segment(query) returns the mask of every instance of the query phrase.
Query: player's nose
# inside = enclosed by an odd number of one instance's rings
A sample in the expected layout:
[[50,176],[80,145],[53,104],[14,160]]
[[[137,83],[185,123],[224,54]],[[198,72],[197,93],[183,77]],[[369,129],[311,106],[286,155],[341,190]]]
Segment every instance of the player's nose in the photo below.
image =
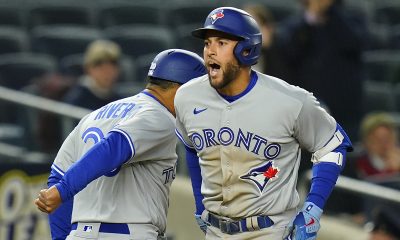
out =
[[217,55],[216,54],[216,44],[211,42],[209,44],[204,47],[204,55],[208,57],[213,56]]

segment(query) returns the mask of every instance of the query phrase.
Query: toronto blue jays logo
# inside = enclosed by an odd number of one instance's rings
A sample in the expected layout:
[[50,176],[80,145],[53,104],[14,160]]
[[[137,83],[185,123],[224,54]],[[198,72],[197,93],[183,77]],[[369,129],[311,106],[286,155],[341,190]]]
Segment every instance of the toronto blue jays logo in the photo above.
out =
[[217,20],[222,18],[224,17],[223,10],[219,10],[215,12],[210,16],[211,20],[211,23],[214,24]]
[[240,176],[240,179],[242,179],[246,181],[249,181],[253,183],[257,186],[260,191],[260,193],[262,192],[269,181],[272,181],[278,177],[277,175],[279,171],[279,169],[274,167],[271,160],[269,162],[261,166],[256,167],[251,169],[247,174]]

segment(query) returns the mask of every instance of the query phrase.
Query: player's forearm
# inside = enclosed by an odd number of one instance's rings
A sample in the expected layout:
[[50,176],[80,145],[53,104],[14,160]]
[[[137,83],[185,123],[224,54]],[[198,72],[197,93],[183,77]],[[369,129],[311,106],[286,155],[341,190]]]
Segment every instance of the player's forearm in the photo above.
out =
[[50,174],[48,178],[47,184],[48,188],[49,188],[57,183],[62,179],[63,175],[52,168]]
[[[49,215],[49,222],[51,234],[53,240],[62,240],[66,238],[69,233],[71,229],[71,217],[73,205],[73,199],[65,202],[53,213]],[[48,186],[49,188],[57,183],[62,179],[62,175],[58,172],[52,169],[50,175],[48,179]]]
[[197,156],[195,151],[186,147],[186,158],[188,169],[190,174],[193,192],[195,200],[196,208],[196,214],[200,215],[204,210],[204,206],[202,202],[203,198],[204,198],[202,194],[201,193],[201,189],[202,179],[201,172],[199,164],[199,160]]
[[331,139],[321,148],[313,154],[313,160],[314,164],[313,169],[313,177],[311,183],[311,188],[306,200],[301,210],[289,224],[285,231],[284,238],[285,240],[294,239],[301,239],[297,237],[302,236],[302,239],[316,239],[317,233],[320,228],[320,219],[326,202],[334,187],[342,169],[345,164],[346,152],[352,150],[352,145],[350,139],[338,123],[335,132]]
[[307,197],[306,202],[311,202],[315,204],[320,208],[323,209],[327,200],[329,197],[335,185],[337,180],[340,173],[340,169],[337,165],[330,163],[319,163],[313,166],[313,178],[312,178],[310,191]]
[[320,162],[314,165],[312,169],[313,171],[313,175],[311,183],[311,188],[306,200],[306,202],[310,202],[316,204],[319,208],[323,209],[324,206],[332,191],[341,172],[345,165],[346,161],[346,157],[347,151],[352,150],[352,145],[349,139],[344,131],[338,123],[337,127],[337,131],[341,132],[345,136],[343,142],[336,148],[332,152],[336,153],[340,153],[342,156],[342,162],[340,166],[335,163],[329,162]]
[[127,161],[131,156],[131,149],[129,144],[125,137],[121,134],[113,131],[110,135],[95,145],[65,173],[64,177],[55,185],[60,193],[63,202],[69,200],[77,193],[86,187],[92,181],[117,168]]

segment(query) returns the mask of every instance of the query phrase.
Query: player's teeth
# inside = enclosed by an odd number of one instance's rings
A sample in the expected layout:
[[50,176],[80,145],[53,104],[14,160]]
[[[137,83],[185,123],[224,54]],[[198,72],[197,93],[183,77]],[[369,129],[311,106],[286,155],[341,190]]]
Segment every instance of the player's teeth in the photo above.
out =
[[218,71],[218,69],[212,68],[210,72],[210,75],[213,77],[217,75]]

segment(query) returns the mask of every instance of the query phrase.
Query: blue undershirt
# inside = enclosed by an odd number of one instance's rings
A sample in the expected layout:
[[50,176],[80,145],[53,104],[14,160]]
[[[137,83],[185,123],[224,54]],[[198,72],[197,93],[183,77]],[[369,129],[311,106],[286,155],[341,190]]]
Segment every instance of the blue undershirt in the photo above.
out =
[[65,240],[71,229],[71,217],[73,205],[73,196],[95,179],[103,175],[108,173],[124,163],[132,157],[132,151],[129,142],[120,132],[111,132],[108,136],[95,145],[64,174],[61,169],[53,165],[48,181],[48,187],[55,185],[60,193],[63,202],[59,208],[56,211],[49,215],[49,222],[51,229],[52,240]]
[[346,155],[348,151],[352,151],[352,144],[349,138],[345,132],[338,123],[336,131],[340,131],[344,137],[342,144],[331,152],[340,152],[343,156],[343,160],[342,167],[334,163],[322,162],[313,165],[312,169],[313,175],[311,182],[311,186],[310,191],[306,199],[306,202],[311,202],[315,204],[320,208],[323,209],[326,203],[326,202],[332,191],[341,172],[345,165],[346,161]]
[[60,193],[63,203],[73,198],[73,196],[86,187],[89,183],[119,167],[132,157],[132,151],[129,142],[123,134],[118,132],[111,132],[108,136],[96,144],[68,169],[63,178],[55,185]]
[[205,208],[202,202],[203,198],[204,198],[202,194],[201,195],[201,190],[202,178],[199,164],[199,160],[197,156],[197,154],[195,150],[187,147],[185,145],[186,151],[186,157],[187,165],[189,173],[191,180],[193,193],[195,201],[196,209],[196,210],[195,214],[200,215],[201,215]]
[[[55,212],[49,215],[49,221],[51,228],[52,240],[64,240],[69,233],[71,228],[71,218],[73,203],[73,196],[86,187],[92,181],[118,168],[132,157],[132,149],[129,141],[122,133],[116,132],[110,132],[108,136],[95,145],[79,160],[72,165],[65,174],[56,166],[52,168],[51,173],[48,179],[48,187],[55,185],[59,192],[63,203]],[[151,97],[165,107],[157,98],[147,91],[142,91],[142,93]]]
[[[64,202],[51,214],[49,214],[49,221],[51,232],[52,240],[65,240],[71,230],[71,219],[73,204],[73,199]],[[48,186],[49,188],[57,183],[62,179],[62,175],[58,171],[51,169],[50,175],[48,179]]]

